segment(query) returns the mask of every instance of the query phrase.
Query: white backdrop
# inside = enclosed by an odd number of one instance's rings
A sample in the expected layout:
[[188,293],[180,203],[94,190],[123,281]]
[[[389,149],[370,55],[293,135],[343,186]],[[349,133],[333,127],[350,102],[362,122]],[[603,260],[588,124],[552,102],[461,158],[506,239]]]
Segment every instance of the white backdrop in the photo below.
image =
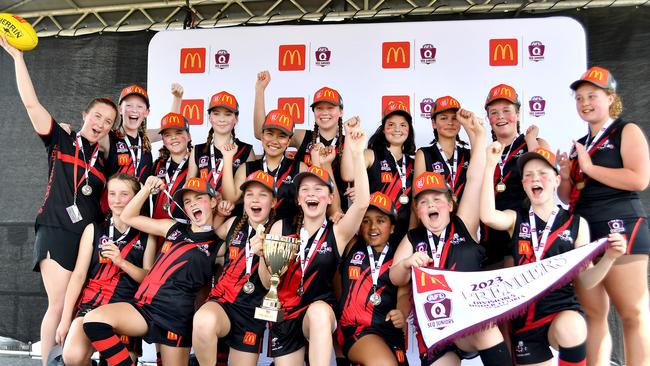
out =
[[[256,152],[261,153],[261,146],[254,139],[251,126],[255,79],[257,71],[270,70],[273,80],[267,89],[266,104],[269,110],[278,106],[278,98],[304,98],[301,128],[313,128],[313,115],[308,108],[315,90],[323,86],[333,87],[343,95],[345,118],[358,114],[369,134],[377,127],[381,117],[382,102],[397,96],[407,97],[413,115],[418,147],[427,145],[433,134],[428,116],[420,110],[423,99],[451,95],[460,101],[461,105],[484,116],[483,104],[490,87],[504,82],[515,87],[522,103],[521,118],[523,132],[532,122],[540,126],[541,134],[555,148],[568,149],[571,137],[582,135],[585,127],[577,116],[569,84],[578,78],[586,68],[586,44],[584,30],[574,19],[561,17],[551,18],[335,25],[242,27],[233,28],[160,32],[151,41],[149,51],[148,88],[152,104],[149,126],[158,128],[160,119],[169,110],[171,103],[170,84],[179,81],[185,88],[185,99],[203,103],[203,119],[197,121],[197,109],[192,117],[188,107],[184,112],[195,121],[191,129],[194,143],[204,142],[209,126],[205,111],[210,95],[225,89],[239,98],[240,118],[236,133],[241,139],[255,145]],[[284,56],[281,52],[286,45],[304,47],[304,54],[294,57],[295,68],[305,68],[297,71],[281,71],[280,68],[290,67],[291,55]],[[391,45],[385,42],[394,42],[409,49],[408,54],[388,53]],[[543,110],[532,110],[530,102],[540,98],[544,99],[537,106],[544,104]],[[322,63],[324,52],[317,53],[323,46],[329,51],[329,62]],[[498,42],[514,45],[512,56],[508,48],[498,48]],[[385,68],[396,64],[409,63],[406,68]],[[423,59],[423,53],[434,58]],[[423,51],[423,46],[436,48]],[[199,55],[192,60],[193,50]]]

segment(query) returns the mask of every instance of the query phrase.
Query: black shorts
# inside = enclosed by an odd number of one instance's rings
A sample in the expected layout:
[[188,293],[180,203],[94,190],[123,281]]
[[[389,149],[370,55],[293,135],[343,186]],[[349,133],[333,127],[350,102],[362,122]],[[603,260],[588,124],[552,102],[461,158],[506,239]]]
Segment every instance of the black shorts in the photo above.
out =
[[220,305],[228,316],[231,325],[229,333],[223,338],[229,347],[242,352],[255,353],[260,353],[262,350],[262,345],[263,337],[267,322],[254,318],[255,308],[250,306],[250,308],[225,302],[224,303],[214,300],[210,300]]
[[628,245],[626,254],[650,254],[650,232],[646,218],[639,217],[633,218],[614,219],[607,221],[597,221],[593,222],[589,221],[590,235],[592,241],[606,236],[612,232],[619,232],[626,237],[628,241]]
[[[269,343],[268,348],[270,351],[270,357],[278,357],[293,353],[305,346],[308,342],[302,330],[303,321],[308,309],[305,309],[298,317],[291,319],[275,323],[269,323]],[[336,322],[335,320],[334,329],[329,330],[332,332],[336,329]],[[331,306],[328,302],[327,304]]]
[[[387,333],[385,330],[372,327],[365,327],[360,330],[357,328],[349,327],[345,330],[340,326],[337,330],[337,335],[342,347],[343,354],[347,357],[352,346],[365,335],[374,334],[382,338],[386,344],[392,351],[399,366],[407,365],[405,354],[405,339],[403,333],[401,337],[394,332]],[[350,328],[352,332],[348,330]]]
[[485,258],[483,264],[484,267],[496,264],[503,261],[504,257],[510,255],[509,248],[511,238],[507,231],[498,231],[488,227],[482,223],[481,228],[481,236],[480,245],[485,248]]
[[141,314],[147,324],[148,329],[146,334],[141,338],[151,344],[155,343],[173,347],[184,347],[189,348],[192,344],[192,334],[183,335],[175,333],[156,324],[143,308],[138,307],[135,303],[129,303]]
[[36,232],[34,248],[33,271],[40,272],[39,264],[41,260],[48,258],[49,252],[49,258],[54,260],[65,269],[72,272],[76,263],[81,235],[67,230],[50,226],[39,225]]
[[[129,352],[133,353],[138,356],[142,355],[142,337],[132,337],[128,336],[118,335],[121,341],[126,347]],[[83,317],[88,313],[95,309],[88,308],[84,308],[78,310],[74,318]]]
[[548,334],[552,321],[551,321],[532,329],[517,333],[512,333],[511,338],[512,350],[517,364],[531,364],[544,362],[553,358],[553,356],[548,339]]

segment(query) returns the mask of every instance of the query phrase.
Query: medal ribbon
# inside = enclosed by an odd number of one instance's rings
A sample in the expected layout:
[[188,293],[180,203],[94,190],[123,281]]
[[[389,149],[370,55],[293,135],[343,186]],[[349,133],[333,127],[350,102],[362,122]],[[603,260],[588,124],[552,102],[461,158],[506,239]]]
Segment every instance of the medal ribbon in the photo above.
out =
[[[85,171],[84,174],[84,178],[87,185],[88,183],[90,170],[93,168],[97,160],[99,151],[99,144],[95,144],[94,150],[92,154],[90,164],[88,163],[86,159],[80,132],[76,134],[75,146],[76,144],[75,158],[77,158],[77,151],[81,151]],[[75,160],[75,174],[77,165]],[[76,179],[76,173],[75,176],[75,184],[77,184]],[[76,192],[76,186],[75,188],[75,194]]]
[[535,216],[532,205],[529,210],[529,222],[531,233],[531,237],[533,244],[534,253],[537,260],[541,260],[547,240],[553,224],[557,215],[559,211],[559,207],[555,207],[551,214],[545,227],[542,233],[541,241],[538,237]]
[[212,179],[213,177],[215,187],[217,186],[223,169],[224,161],[223,157],[219,159],[219,163],[217,167],[216,163],[215,154],[215,149],[214,144],[210,144],[210,155],[212,170]]
[[458,159],[457,155],[459,150],[454,142],[454,151],[451,163],[450,165],[449,160],[441,145],[436,140],[436,147],[443,158],[443,161],[447,167],[450,173],[451,187],[453,192],[456,182],[456,177],[458,169]]
[[438,238],[438,245],[435,244],[434,239],[434,234],[427,230],[427,235],[430,249],[433,256],[434,268],[439,268],[440,266],[442,254],[444,247],[446,243],[445,240],[447,228],[446,225]]
[[114,237],[114,222],[112,217],[109,222],[109,237],[118,247],[120,242],[121,242],[126,238],[129,233],[131,227],[127,227],[127,228],[123,234],[117,239],[113,239]]
[[[185,155],[183,159],[178,165],[170,181],[169,174],[169,170],[172,160],[171,156],[167,161],[165,167],[165,175],[164,177],[166,182],[166,186],[163,190],[168,198],[169,207],[167,209],[169,216],[173,218],[173,215],[171,214],[171,210],[173,199],[170,191],[173,187],[175,183],[178,176],[187,160],[189,155]],[[188,218],[190,217],[185,213]]]
[[140,135],[138,133],[137,142],[137,146],[133,146],[131,145],[129,136],[126,134],[124,139],[129,151],[132,158],[133,163],[134,167],[134,176],[137,177],[139,176],[138,169],[141,161],[142,149],[142,144]]
[[380,255],[379,260],[375,263],[374,256],[374,251],[370,245],[367,245],[368,256],[370,263],[371,272],[373,287],[373,292],[376,290],[379,276],[380,274],[381,267],[385,259],[385,257],[389,249],[389,245],[390,244],[386,243]]
[[301,242],[300,244],[299,253],[301,272],[301,287],[303,282],[306,268],[308,267],[314,254],[316,250],[321,237],[327,225],[327,219],[324,219],[323,223],[316,234],[308,251],[307,257],[305,259],[305,252],[307,248],[307,244],[309,240],[309,234],[304,226],[304,221],[303,226],[300,230],[300,238]]

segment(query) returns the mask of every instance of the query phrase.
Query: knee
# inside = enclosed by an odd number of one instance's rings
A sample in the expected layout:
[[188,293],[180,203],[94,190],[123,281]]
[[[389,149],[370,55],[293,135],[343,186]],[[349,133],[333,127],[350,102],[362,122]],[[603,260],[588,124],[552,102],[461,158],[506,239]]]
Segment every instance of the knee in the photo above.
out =
[[87,365],[90,361],[90,356],[77,347],[74,347],[74,344],[69,346],[65,346],[62,353],[64,364],[68,366],[83,366]]
[[587,326],[585,321],[580,314],[575,311],[563,311],[552,322],[550,331],[551,333],[551,338],[561,347],[573,347],[581,344],[586,341],[587,333]]
[[617,307],[618,312],[621,322],[624,327],[635,327],[643,325],[648,323],[648,312],[647,303],[645,308],[639,304],[634,304],[634,306],[621,307],[620,311]]
[[219,330],[219,324],[216,318],[204,312],[199,311],[195,315],[193,319],[193,332],[192,330],[193,341],[204,343],[210,342],[214,341]]
[[317,301],[308,306],[306,314],[309,320],[309,325],[310,329],[328,329],[331,331],[333,331],[335,321],[333,311],[329,305],[322,301]]

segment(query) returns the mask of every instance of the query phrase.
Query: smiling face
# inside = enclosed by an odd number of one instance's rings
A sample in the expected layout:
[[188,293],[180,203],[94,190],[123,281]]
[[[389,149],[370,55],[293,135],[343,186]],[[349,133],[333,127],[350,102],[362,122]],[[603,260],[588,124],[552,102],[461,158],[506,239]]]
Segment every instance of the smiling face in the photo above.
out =
[[213,211],[217,204],[217,200],[206,193],[200,193],[192,191],[187,191],[183,193],[183,207],[193,224],[200,227],[201,226],[212,225]]
[[188,132],[184,130],[180,130],[173,128],[168,128],[162,132],[162,138],[164,146],[174,155],[185,153],[187,150],[187,146],[190,139],[190,136]]
[[119,107],[122,118],[122,125],[127,133],[137,133],[137,131],[140,127],[149,113],[149,110],[145,101],[141,96],[135,95],[134,94],[128,96],[122,100]]
[[547,163],[540,159],[532,159],[524,165],[522,173],[522,185],[532,205],[540,205],[549,201],[554,202],[554,193],[560,183],[560,176]]
[[261,143],[262,143],[265,154],[270,157],[278,157],[284,155],[285,152],[290,142],[290,137],[283,132],[277,129],[269,128],[262,131]]
[[123,180],[117,179],[110,179],[107,185],[107,199],[109,207],[111,211],[114,215],[119,216],[124,208],[128,203],[135,195],[133,188],[129,182]]
[[393,233],[394,227],[388,215],[373,207],[369,207],[365,214],[360,226],[360,234],[364,241],[374,248],[381,247],[387,243],[391,234]]
[[606,93],[603,89],[599,88],[592,84],[587,83],[580,84],[575,93],[576,106],[578,113],[583,120],[591,124],[598,124],[603,123],[610,118],[609,109],[610,105],[614,102],[614,96]]
[[517,107],[516,105],[505,100],[496,100],[488,106],[487,111],[491,127],[498,138],[514,138],[517,133],[517,122],[519,117]]
[[436,115],[432,123],[433,127],[437,132],[438,136],[442,138],[455,139],[458,134],[460,130],[460,123],[457,119],[455,110],[447,110]]
[[250,220],[255,223],[263,223],[269,217],[271,210],[275,205],[276,199],[270,191],[259,183],[250,183],[243,194],[244,209]]
[[384,125],[383,132],[386,139],[388,143],[392,146],[402,146],[407,139],[409,135],[409,124],[407,120],[404,116],[397,114],[392,114],[387,117]]
[[419,194],[416,200],[416,213],[421,222],[429,231],[438,232],[445,228],[449,224],[453,207],[453,203],[449,198],[447,193],[430,191]]
[[333,195],[330,191],[328,186],[319,179],[312,176],[307,176],[300,181],[300,185],[298,188],[297,200],[303,211],[305,217],[316,218],[326,213],[328,205],[333,201]]
[[222,107],[216,107],[211,109],[209,113],[209,120],[212,127],[217,134],[222,135],[227,135],[231,134],[235,126],[238,121],[238,118],[236,114],[230,110]]
[[340,118],[342,117],[343,111],[341,107],[331,104],[327,102],[319,102],[313,106],[313,110],[316,124],[318,125],[320,129],[328,130],[336,127]]
[[92,145],[108,134],[114,123],[117,116],[114,108],[108,104],[100,103],[96,103],[86,112],[82,112],[84,123],[80,131],[80,132]]

